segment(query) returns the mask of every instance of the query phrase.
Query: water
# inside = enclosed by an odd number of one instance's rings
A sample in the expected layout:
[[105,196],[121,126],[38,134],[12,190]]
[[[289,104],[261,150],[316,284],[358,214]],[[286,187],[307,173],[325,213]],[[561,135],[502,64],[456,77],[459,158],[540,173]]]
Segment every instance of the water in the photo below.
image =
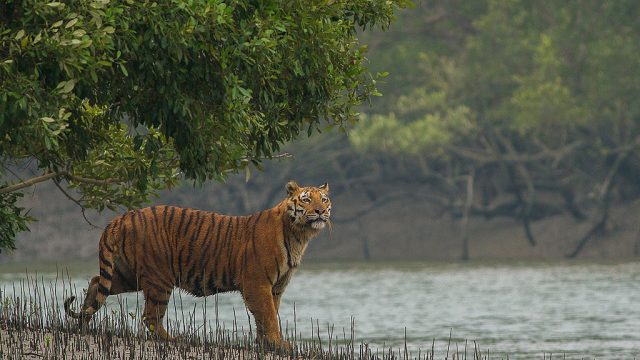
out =
[[[306,264],[293,278],[283,298],[280,315],[282,325],[292,331],[295,317],[295,331],[304,338],[318,337],[316,326],[320,328],[319,335],[325,342],[332,324],[334,337],[349,337],[353,321],[356,340],[368,343],[372,347],[404,347],[405,337],[409,348],[416,356],[418,349],[430,351],[434,338],[436,342],[436,352],[444,353],[450,340],[451,351],[464,349],[466,340],[471,353],[475,341],[484,352],[489,350],[492,358],[527,359],[549,357],[575,359],[632,359],[640,356],[640,263],[593,263],[560,262],[556,263],[457,263],[453,264],[405,263],[364,263]],[[238,328],[248,331],[250,324],[239,294],[233,293],[206,298],[206,316],[210,325],[215,324],[216,302],[219,324],[230,330],[235,319]],[[205,300],[176,292],[168,314],[170,322],[187,313],[192,312],[196,323],[203,323]],[[4,296],[12,294],[11,284],[25,278],[24,272],[0,267],[0,289],[4,288]],[[81,267],[70,270],[73,285],[82,289],[93,272],[93,268]],[[136,302],[142,299],[129,294],[119,300],[127,303],[128,311],[134,311]],[[56,270],[39,269],[39,276],[54,280]],[[108,303],[109,311],[117,310],[119,301],[110,296]]]

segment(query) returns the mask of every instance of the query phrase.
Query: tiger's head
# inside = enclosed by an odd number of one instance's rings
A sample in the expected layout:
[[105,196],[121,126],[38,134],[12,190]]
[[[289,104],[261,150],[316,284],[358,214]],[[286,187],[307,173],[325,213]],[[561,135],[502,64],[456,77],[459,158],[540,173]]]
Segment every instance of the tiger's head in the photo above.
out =
[[295,181],[290,181],[286,184],[287,196],[287,212],[293,224],[301,226],[307,226],[317,230],[323,229],[330,218],[331,206],[331,202],[328,195],[330,186],[326,183],[318,187],[300,187]]

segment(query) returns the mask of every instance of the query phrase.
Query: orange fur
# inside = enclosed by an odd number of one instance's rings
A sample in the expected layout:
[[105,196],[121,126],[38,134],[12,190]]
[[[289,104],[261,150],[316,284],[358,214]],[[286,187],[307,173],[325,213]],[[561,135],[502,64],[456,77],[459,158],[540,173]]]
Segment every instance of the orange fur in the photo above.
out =
[[229,216],[206,211],[170,206],[156,206],[131,211],[112,220],[103,233],[99,244],[99,258],[100,274],[92,278],[81,310],[78,314],[69,308],[75,297],[65,300],[65,310],[68,315],[87,323],[95,312],[102,306],[109,295],[142,290],[145,300],[143,319],[149,329],[163,339],[172,339],[163,326],[163,320],[173,287],[179,287],[196,296],[206,296],[221,292],[240,291],[247,307],[254,316],[259,339],[272,347],[290,349],[290,345],[283,340],[278,326],[277,317],[281,297],[293,273],[299,265],[309,240],[316,236],[329,220],[331,205],[328,195],[328,184],[317,187],[300,187],[292,181],[287,184],[287,197],[273,208],[248,216]]

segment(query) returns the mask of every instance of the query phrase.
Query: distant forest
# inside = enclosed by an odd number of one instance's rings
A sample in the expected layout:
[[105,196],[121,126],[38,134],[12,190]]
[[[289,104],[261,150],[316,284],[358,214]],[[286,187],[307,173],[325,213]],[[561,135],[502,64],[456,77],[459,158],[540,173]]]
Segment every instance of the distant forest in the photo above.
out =
[[[608,231],[611,205],[633,201],[640,196],[640,76],[640,4],[636,1],[442,1],[418,1],[413,8],[402,11],[389,31],[362,34],[364,42],[369,44],[368,55],[373,71],[390,73],[379,88],[383,95],[362,109],[362,120],[344,134],[334,132],[298,141],[286,150],[298,159],[268,164],[266,173],[256,175],[249,184],[263,183],[257,188],[275,188],[287,178],[305,178],[320,181],[333,179],[336,191],[363,193],[368,203],[348,218],[355,218],[397,199],[430,203],[439,215],[445,214],[466,224],[471,216],[487,219],[506,216],[519,222],[530,245],[535,246],[539,242],[531,228],[533,222],[559,215],[568,215],[577,222],[589,224],[568,257],[575,257],[591,239]],[[267,205],[275,195],[265,193],[259,205]],[[232,185],[219,188],[224,192],[234,189]],[[239,211],[249,207],[241,202]]]

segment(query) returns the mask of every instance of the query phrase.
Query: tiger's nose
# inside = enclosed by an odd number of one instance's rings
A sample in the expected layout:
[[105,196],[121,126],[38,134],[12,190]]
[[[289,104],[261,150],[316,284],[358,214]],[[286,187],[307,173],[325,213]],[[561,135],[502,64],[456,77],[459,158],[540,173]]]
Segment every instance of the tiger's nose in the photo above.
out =
[[323,208],[316,208],[315,211],[317,214],[321,214],[323,212]]

